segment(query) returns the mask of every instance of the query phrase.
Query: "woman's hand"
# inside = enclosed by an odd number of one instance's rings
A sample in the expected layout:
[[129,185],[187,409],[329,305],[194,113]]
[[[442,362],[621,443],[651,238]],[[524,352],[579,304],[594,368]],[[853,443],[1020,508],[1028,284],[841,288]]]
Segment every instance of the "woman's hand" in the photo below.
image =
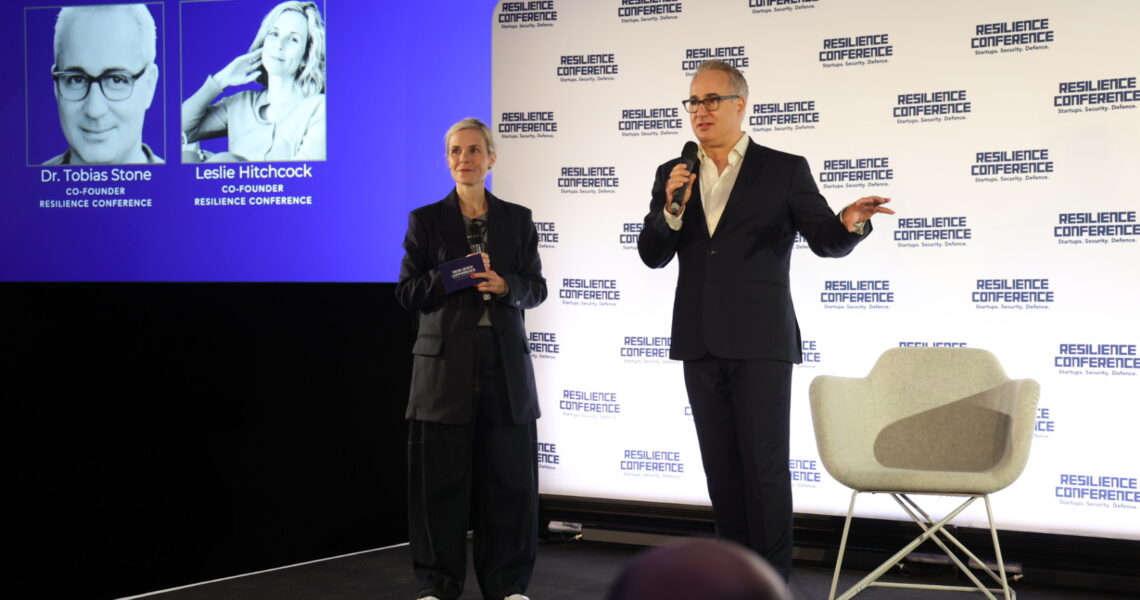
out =
[[261,65],[261,48],[238,56],[225,67],[213,76],[216,82],[223,87],[229,87],[243,85],[257,79]]
[[[509,287],[505,279],[490,268],[490,256],[485,252],[479,253],[483,260],[485,271],[473,273],[470,277],[474,278],[485,279],[476,285],[476,289],[481,292],[491,293],[497,295],[502,295],[507,293]],[[477,253],[467,255],[470,256]]]
[[502,295],[506,294],[509,288],[505,279],[496,272],[492,270],[488,270],[483,272],[477,272],[471,275],[472,278],[481,278],[485,280],[479,283],[475,286],[478,291],[485,292],[497,295]]

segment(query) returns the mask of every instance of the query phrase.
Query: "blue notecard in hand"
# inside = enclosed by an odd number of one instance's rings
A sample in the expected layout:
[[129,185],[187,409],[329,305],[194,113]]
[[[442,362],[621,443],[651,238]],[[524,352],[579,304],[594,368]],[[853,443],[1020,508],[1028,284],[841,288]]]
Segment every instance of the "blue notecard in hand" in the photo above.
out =
[[479,253],[468,256],[441,264],[438,268],[444,289],[447,294],[458,290],[476,285],[483,279],[471,278],[472,273],[485,271],[482,257]]

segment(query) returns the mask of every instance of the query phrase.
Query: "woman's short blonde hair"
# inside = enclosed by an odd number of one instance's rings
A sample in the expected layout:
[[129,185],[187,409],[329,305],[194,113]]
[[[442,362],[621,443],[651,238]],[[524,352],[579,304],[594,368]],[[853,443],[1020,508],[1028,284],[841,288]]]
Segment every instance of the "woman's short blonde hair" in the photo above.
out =
[[475,118],[466,118],[452,125],[448,130],[445,136],[445,156],[449,150],[450,138],[456,133],[462,130],[469,129],[475,129],[480,131],[484,138],[488,154],[492,155],[496,153],[496,148],[492,133],[489,127],[481,121]]

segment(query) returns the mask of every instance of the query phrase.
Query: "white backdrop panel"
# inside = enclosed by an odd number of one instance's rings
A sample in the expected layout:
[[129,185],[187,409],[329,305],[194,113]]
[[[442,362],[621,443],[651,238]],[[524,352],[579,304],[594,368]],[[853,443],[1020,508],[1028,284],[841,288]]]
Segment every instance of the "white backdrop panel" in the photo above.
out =
[[[1035,0],[939,3],[899,0],[541,0],[501,3],[493,21],[493,122],[500,142],[494,192],[534,209],[551,298],[527,316],[544,415],[539,422],[542,493],[688,504],[709,503],[680,370],[667,356],[675,269],[649,270],[637,258],[636,234],[647,209],[654,170],[693,138],[682,106],[694,66],[707,55],[723,54],[740,65],[751,87],[745,130],[760,144],[807,156],[822,191],[835,210],[869,193],[893,197],[899,218],[876,218],[873,236],[845,260],[823,260],[797,247],[792,268],[793,290],[805,342],[805,363],[797,368],[793,389],[792,450],[796,511],[843,515],[849,493],[819,466],[806,390],[815,374],[865,375],[883,349],[903,345],[958,344],[994,350],[1012,377],[1033,377],[1043,384],[1037,432],[1029,466],[1020,480],[995,498],[1004,529],[1140,539],[1139,469],[1133,446],[1140,415],[1137,350],[1140,340],[1136,164],[1140,164],[1140,69],[1132,42],[1140,16],[1140,2],[1109,0],[1094,4]],[[892,295],[873,302],[827,301],[827,282],[874,281]],[[859,515],[898,518],[895,507],[874,500],[862,504]],[[863,56],[825,54],[839,46],[855,47]],[[1081,229],[1090,220],[1116,229]],[[934,104],[946,104],[948,113],[918,108]],[[851,171],[874,171],[854,180]]]

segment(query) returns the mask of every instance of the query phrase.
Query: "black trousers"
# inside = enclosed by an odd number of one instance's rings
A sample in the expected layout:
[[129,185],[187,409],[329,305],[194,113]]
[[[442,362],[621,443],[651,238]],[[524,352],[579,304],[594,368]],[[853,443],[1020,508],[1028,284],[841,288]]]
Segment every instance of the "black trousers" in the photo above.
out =
[[511,419],[497,338],[490,327],[479,327],[476,387],[473,394],[477,409],[474,423],[460,426],[418,421],[409,421],[409,529],[414,573],[420,588],[419,596],[435,595],[442,600],[453,600],[462,594],[466,572],[466,532],[473,529],[473,561],[483,598],[501,600],[512,593],[525,593],[536,560],[538,498],[535,423],[514,424]]
[[684,363],[684,375],[700,448],[718,536],[752,549],[765,558],[787,580],[790,574],[792,558],[792,497],[789,464],[790,403],[792,364],[784,361],[723,359],[707,356]]

